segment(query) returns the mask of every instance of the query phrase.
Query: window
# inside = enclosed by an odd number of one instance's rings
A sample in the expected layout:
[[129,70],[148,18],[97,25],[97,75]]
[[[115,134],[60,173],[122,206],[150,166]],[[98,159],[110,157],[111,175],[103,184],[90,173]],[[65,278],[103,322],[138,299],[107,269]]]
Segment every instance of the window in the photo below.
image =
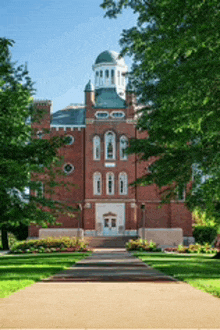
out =
[[111,70],[111,84],[115,84],[115,71],[113,70]]
[[100,160],[100,138],[99,136],[95,136],[93,139],[93,159],[96,160]]
[[112,118],[120,119],[125,117],[125,113],[122,111],[112,111],[110,115],[111,115]]
[[100,72],[96,71],[95,83],[97,86],[99,78],[99,73]]
[[38,139],[42,139],[44,135],[43,132],[44,131],[38,131],[37,134]]
[[109,117],[109,113],[106,111],[97,111],[95,114],[96,118],[99,119],[107,119]]
[[93,189],[94,195],[101,195],[102,187],[101,174],[97,172],[98,173],[94,173],[93,180]]
[[106,194],[109,195],[114,195],[114,174],[112,173],[107,173],[106,176]]
[[106,70],[105,73],[105,82],[108,86],[109,82],[109,70]]
[[123,160],[127,160],[128,158],[128,156],[125,151],[126,151],[126,150],[128,146],[128,140],[126,136],[121,136],[120,139],[120,159]]
[[70,135],[67,135],[66,138],[66,145],[72,145],[74,142],[74,137]]
[[114,159],[115,159],[115,134],[112,132],[107,132],[105,135],[105,159],[109,160]]
[[122,195],[127,195],[128,189],[128,183],[127,174],[125,173],[120,173],[119,176],[119,194]]
[[103,85],[103,72],[104,71],[100,70],[100,85]]
[[67,174],[69,174],[74,171],[74,166],[72,164],[68,163],[69,164],[65,164],[64,167],[64,172]]

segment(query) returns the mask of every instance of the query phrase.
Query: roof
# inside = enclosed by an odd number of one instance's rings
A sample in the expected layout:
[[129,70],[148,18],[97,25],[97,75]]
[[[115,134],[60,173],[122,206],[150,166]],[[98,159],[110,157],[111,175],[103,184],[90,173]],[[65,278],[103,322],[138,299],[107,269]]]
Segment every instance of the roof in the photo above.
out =
[[60,110],[54,113],[53,114],[51,117],[51,126],[84,126],[85,124],[86,109],[84,108],[74,108],[70,107],[69,109],[68,107],[63,110]]
[[117,52],[113,51],[111,51],[107,50],[99,54],[97,58],[96,57],[95,65],[98,64],[102,63],[106,63],[119,64],[124,66],[125,64],[124,60],[123,58],[119,58],[119,54]]
[[94,91],[94,87],[92,83],[91,84],[91,80],[89,80],[89,81],[85,87],[85,90],[83,91],[88,92]]
[[96,108],[125,108],[125,100],[120,97],[117,93],[117,92],[115,88],[103,88],[96,90],[95,105]]

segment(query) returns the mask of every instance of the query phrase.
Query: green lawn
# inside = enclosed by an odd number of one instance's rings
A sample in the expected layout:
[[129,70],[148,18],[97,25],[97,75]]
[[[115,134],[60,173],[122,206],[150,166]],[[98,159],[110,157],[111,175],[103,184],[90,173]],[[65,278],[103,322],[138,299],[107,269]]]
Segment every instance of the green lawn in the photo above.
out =
[[134,255],[142,260],[150,266],[168,275],[170,275],[179,280],[184,281],[197,288],[201,290],[209,293],[220,298],[220,260],[216,259],[212,259],[212,255],[201,255],[189,254],[185,255],[177,254],[153,253],[147,253],[141,252],[139,253],[135,253]]
[[26,287],[38,281],[46,278],[56,273],[66,269],[78,261],[82,259],[91,254],[91,253],[55,253],[51,254],[35,255],[14,256],[6,255],[0,257],[0,297],[2,298],[10,295],[17,291]]

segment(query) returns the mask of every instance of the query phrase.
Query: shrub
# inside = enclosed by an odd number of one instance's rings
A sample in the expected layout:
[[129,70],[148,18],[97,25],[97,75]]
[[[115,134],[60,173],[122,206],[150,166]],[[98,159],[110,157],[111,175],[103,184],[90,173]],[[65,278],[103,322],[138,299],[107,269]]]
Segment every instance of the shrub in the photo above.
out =
[[186,253],[187,251],[187,247],[182,245],[178,245],[177,252],[182,253]]
[[88,243],[87,243],[83,240],[81,240],[77,238],[73,238],[65,237],[59,238],[47,237],[49,238],[33,240],[17,242],[11,247],[10,251],[13,253],[40,253],[63,252],[84,252],[89,251],[88,247]]
[[220,249],[214,248],[209,244],[207,243],[204,245],[202,245],[197,243],[194,245],[190,245],[189,247],[181,245],[178,246],[178,248],[165,248],[164,251],[165,252],[184,253],[217,253]]
[[217,230],[215,227],[201,226],[197,226],[194,228],[193,235],[194,237],[196,242],[202,244],[203,244],[207,243],[212,244],[213,242],[217,236]]
[[143,251],[156,252],[160,252],[161,250],[162,249],[158,248],[155,242],[151,241],[148,242],[147,240],[138,239],[136,240],[129,240],[129,242],[127,242],[125,246],[128,251],[134,250],[137,251]]

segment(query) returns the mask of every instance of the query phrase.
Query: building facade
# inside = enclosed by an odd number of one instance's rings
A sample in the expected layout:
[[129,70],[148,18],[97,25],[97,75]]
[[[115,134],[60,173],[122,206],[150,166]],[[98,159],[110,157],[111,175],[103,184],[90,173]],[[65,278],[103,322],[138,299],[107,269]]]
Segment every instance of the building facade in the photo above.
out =
[[[70,205],[77,205],[81,208],[80,217],[61,216],[57,221],[62,223],[61,228],[83,228],[85,236],[107,236],[136,235],[139,228],[143,226],[143,213],[142,206],[145,206],[145,228],[182,228],[184,237],[192,237],[192,218],[191,214],[184,205],[184,200],[161,206],[160,193],[158,187],[154,185],[145,187],[135,187],[128,185],[147,173],[148,167],[152,161],[139,163],[135,155],[127,155],[125,151],[130,138],[147,138],[147,133],[136,130],[136,112],[138,108],[135,102],[135,96],[130,84],[126,84],[125,74],[128,70],[123,58],[119,59],[117,53],[110,51],[104,51],[97,57],[93,66],[94,76],[94,87],[91,81],[85,86],[85,105],[71,105],[50,115],[51,101],[38,102],[38,107],[46,106],[48,112],[41,124],[38,124],[39,134],[43,128],[50,129],[50,136],[69,136],[68,143],[60,149],[60,153],[64,158],[63,170],[67,175],[64,180],[74,185],[71,189],[59,188],[56,192],[56,199],[65,200]],[[29,237],[38,237],[40,229],[32,225],[29,230]]]

